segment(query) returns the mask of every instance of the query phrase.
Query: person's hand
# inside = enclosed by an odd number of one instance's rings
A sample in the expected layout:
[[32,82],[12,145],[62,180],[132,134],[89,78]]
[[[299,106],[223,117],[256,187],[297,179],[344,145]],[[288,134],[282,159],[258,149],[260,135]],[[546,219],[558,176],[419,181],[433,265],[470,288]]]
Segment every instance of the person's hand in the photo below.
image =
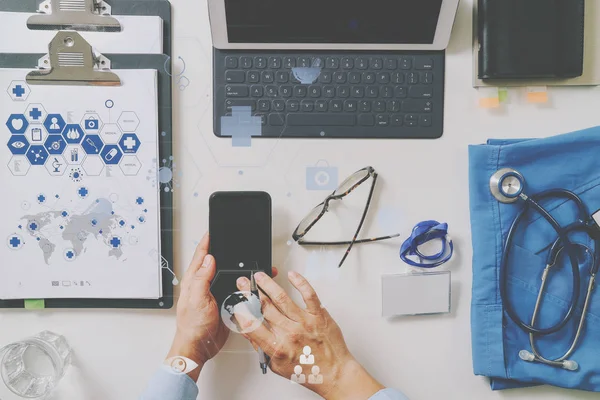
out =
[[[353,357],[346,346],[341,330],[327,311],[323,308],[315,291],[305,278],[296,272],[289,272],[288,278],[293,286],[300,292],[307,308],[302,309],[294,303],[284,290],[267,275],[261,272],[254,275],[261,292],[261,300],[264,318],[267,323],[250,332],[243,334],[256,347],[261,347],[265,353],[271,357],[270,368],[277,374],[287,379],[294,377],[305,386],[328,400],[338,400],[367,399],[383,388]],[[238,278],[237,285],[240,290],[249,291],[250,285],[248,278]],[[242,326],[251,327],[253,321],[244,316],[236,316]],[[310,354],[315,358],[303,357],[306,346],[310,347]],[[295,373],[301,369],[301,374]],[[319,368],[313,370],[314,365]]]
[[[208,253],[209,249],[209,235],[205,234],[197,247],[191,262],[182,280],[180,296],[177,305],[177,329],[172,346],[167,357],[183,356],[196,362],[199,366],[187,374],[196,382],[204,364],[218,353],[224,345],[229,335],[229,330],[221,321],[219,307],[214,297],[210,291],[211,282],[216,272],[216,263],[214,257]],[[273,268],[273,275],[277,275],[277,269]]]

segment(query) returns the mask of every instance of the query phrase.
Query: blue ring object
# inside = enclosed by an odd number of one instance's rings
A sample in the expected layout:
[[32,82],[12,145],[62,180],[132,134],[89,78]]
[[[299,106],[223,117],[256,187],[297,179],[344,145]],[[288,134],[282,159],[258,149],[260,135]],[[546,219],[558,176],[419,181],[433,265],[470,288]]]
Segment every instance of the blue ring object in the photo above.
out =
[[[432,220],[419,222],[413,229],[411,235],[402,245],[400,251],[400,258],[406,263],[412,266],[423,268],[435,268],[445,263],[450,260],[453,254],[454,248],[452,240],[448,240],[448,224]],[[442,248],[438,253],[431,255],[424,255],[417,249],[421,245],[435,239],[442,239]],[[415,262],[406,256],[417,256],[422,260],[433,261],[430,263]]]
[[[504,196],[510,199],[516,198],[516,197],[520,196],[524,189],[524,181],[523,177],[519,174],[515,172],[507,172],[499,179],[498,184],[498,188],[500,193]],[[509,177],[515,177],[521,184],[521,186],[518,192],[514,194],[515,195],[506,193],[505,192],[502,188],[502,182]]]

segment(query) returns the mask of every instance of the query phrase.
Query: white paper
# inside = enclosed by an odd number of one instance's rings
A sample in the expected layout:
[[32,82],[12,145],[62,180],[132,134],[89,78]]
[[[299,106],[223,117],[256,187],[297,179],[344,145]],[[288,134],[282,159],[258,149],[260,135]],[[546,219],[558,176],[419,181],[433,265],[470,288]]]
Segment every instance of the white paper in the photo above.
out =
[[158,153],[157,70],[116,70],[124,85],[117,87],[27,85],[24,80],[29,70],[13,69],[0,69],[0,84],[9,89],[0,95],[0,180],[3,184],[3,194],[0,198],[0,228],[5,241],[0,247],[0,298],[159,298],[162,294],[160,256],[159,193],[154,186]]
[[[82,31],[78,33],[96,50],[102,53],[157,54],[163,54],[163,20],[157,16],[114,16],[122,25],[122,32],[90,32]],[[48,44],[58,32],[50,30],[30,30],[27,26],[27,19],[32,15],[37,14],[8,12],[0,12],[0,53],[48,53]]]
[[386,317],[400,315],[412,315],[446,313],[450,312],[450,298],[451,294],[450,277],[450,271],[441,271],[439,272],[432,272],[408,274],[391,274],[382,276],[382,315]]

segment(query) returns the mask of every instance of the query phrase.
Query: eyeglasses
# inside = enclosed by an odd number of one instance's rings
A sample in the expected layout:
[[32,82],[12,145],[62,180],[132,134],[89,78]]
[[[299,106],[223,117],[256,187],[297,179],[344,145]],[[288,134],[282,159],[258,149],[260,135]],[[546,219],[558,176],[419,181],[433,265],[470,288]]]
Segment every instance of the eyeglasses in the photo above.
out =
[[[371,242],[389,239],[400,236],[399,233],[391,235],[357,240],[359,234],[368,212],[377,179],[377,174],[373,168],[369,166],[356,172],[342,182],[338,188],[321,203],[314,208],[307,215],[300,223],[293,233],[292,237],[299,245],[349,245],[338,266],[341,267],[355,243],[362,243]],[[369,178],[373,178],[370,190],[364,210],[357,229],[351,241],[319,242],[304,241],[302,239],[310,230],[323,216],[328,211],[331,200],[339,200],[346,196]]]

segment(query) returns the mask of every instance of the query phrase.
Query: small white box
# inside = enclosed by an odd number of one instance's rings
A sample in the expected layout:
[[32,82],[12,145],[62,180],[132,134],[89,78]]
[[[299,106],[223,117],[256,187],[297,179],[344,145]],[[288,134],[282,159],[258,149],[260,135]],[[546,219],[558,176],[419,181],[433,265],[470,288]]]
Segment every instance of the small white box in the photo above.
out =
[[387,274],[382,276],[382,315],[386,317],[404,315],[413,315],[430,314],[449,313],[451,308],[451,275],[450,271],[441,271],[437,272],[431,272],[400,274]]

